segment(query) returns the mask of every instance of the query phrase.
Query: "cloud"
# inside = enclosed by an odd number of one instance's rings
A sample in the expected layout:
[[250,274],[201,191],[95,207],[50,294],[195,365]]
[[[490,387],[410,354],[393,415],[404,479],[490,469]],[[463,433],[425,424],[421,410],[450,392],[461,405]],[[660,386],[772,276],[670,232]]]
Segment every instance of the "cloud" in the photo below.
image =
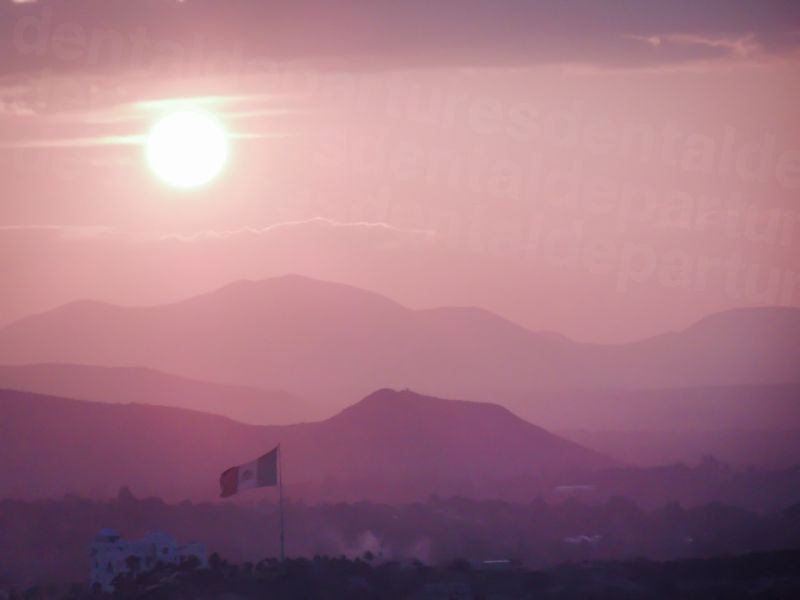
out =
[[[36,115],[35,129],[18,129],[15,136],[9,129],[0,140],[0,150],[49,148],[84,148],[143,145],[146,137],[140,133],[165,112],[184,108],[213,107],[216,113],[226,121],[244,121],[256,119],[268,119],[299,113],[297,109],[289,109],[274,105],[277,95],[260,93],[187,97],[158,97],[151,100],[113,101],[88,99],[88,110],[78,110],[73,106],[62,107],[55,103],[49,103],[38,98],[34,84],[26,83],[0,88],[0,118],[23,120]],[[279,131],[272,127],[253,130],[253,125],[247,124],[248,132],[235,129],[228,130],[227,135],[231,140],[256,140],[282,138],[298,135],[295,131]],[[49,88],[58,89],[60,81],[41,80],[38,85],[39,90]],[[103,85],[87,78],[83,78],[80,84],[90,88]],[[43,137],[41,131],[59,131],[58,136]],[[114,85],[110,79],[105,85]]]
[[751,58],[765,52],[755,35],[750,33],[736,37],[712,37],[690,34],[671,33],[645,36],[631,34],[625,37],[643,42],[653,48],[665,50],[671,46],[676,47],[709,49],[720,52],[730,57]]
[[144,140],[144,136],[140,135],[113,135],[111,136],[104,136],[35,140],[26,140],[6,141],[0,142],[0,149],[46,148],[68,148],[87,147],[110,146],[123,146],[138,145],[142,144]]
[[7,117],[26,117],[35,116],[38,114],[34,107],[27,101],[28,87],[18,83],[14,85],[0,86],[0,118]]
[[36,224],[31,225],[6,225],[0,226],[0,240],[9,235],[22,235],[28,237],[46,236],[59,241],[72,241],[105,238],[118,237],[119,234],[113,229],[105,226],[79,226]]
[[101,238],[143,242],[177,241],[184,242],[197,242],[211,240],[234,240],[252,236],[258,237],[288,229],[315,231],[340,229],[384,232],[390,234],[430,237],[436,235],[435,231],[419,229],[411,229],[396,227],[384,222],[360,221],[340,221],[324,217],[314,217],[309,219],[279,222],[260,227],[245,227],[223,230],[205,229],[188,234],[174,233],[129,233],[106,226],[80,226],[41,224],[19,225],[0,225],[0,238],[5,233],[50,234],[61,240],[73,240],[93,238]]
[[366,221],[344,222],[324,217],[316,217],[309,219],[276,223],[260,228],[246,227],[229,230],[202,230],[189,235],[169,234],[158,236],[159,239],[170,239],[187,242],[211,239],[232,239],[244,236],[263,236],[279,230],[289,228],[308,227],[320,229],[340,228],[351,229],[376,230],[394,233],[428,237],[436,235],[435,231],[428,230],[399,228],[384,222],[370,222]]
[[266,0],[225,0],[223,11],[215,0],[174,3],[161,0],[72,0],[41,0],[35,4],[0,4],[0,44],[11,59],[3,62],[7,71],[52,67],[93,69],[190,68],[215,72],[248,71],[288,61],[343,65],[352,68],[385,68],[442,65],[587,64],[620,68],[703,60],[734,60],[752,57],[756,51],[765,58],[790,55],[800,48],[800,4],[791,0],[674,0],[670,3],[657,0],[574,0],[567,2],[508,0],[367,0],[298,0],[289,3]]
[[16,101],[8,102],[0,101],[0,117],[24,117],[37,116],[36,111],[25,103]]

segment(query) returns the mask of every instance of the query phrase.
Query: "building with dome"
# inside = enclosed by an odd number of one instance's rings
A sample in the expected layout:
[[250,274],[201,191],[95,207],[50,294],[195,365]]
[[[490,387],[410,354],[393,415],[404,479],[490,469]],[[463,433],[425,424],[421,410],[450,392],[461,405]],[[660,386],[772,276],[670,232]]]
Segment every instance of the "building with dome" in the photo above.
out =
[[139,540],[124,540],[116,530],[107,528],[99,532],[90,546],[90,588],[98,588],[102,591],[113,591],[113,581],[118,575],[126,573],[138,573],[153,569],[158,563],[177,564],[194,559],[202,568],[208,565],[205,544],[193,542],[179,546],[174,537],[164,532],[154,531]]

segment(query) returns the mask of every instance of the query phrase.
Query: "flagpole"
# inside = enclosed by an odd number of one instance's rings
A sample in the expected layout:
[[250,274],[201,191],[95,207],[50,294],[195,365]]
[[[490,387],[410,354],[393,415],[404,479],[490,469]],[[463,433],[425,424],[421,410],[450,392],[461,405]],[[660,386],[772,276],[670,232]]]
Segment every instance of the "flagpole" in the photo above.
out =
[[282,453],[280,448],[280,444],[278,444],[278,477],[279,499],[280,538],[280,561],[284,563],[285,557],[284,526],[283,502],[282,481],[283,470],[282,463]]

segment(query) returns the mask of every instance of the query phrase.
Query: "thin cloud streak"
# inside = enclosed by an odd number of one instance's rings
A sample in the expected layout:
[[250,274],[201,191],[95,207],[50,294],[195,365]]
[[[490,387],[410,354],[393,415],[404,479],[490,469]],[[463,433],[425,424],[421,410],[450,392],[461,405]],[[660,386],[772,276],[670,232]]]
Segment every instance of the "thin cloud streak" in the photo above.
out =
[[281,229],[311,225],[319,225],[334,228],[352,228],[377,229],[396,233],[427,236],[435,236],[436,232],[431,230],[399,228],[385,222],[355,221],[346,222],[319,216],[308,219],[275,223],[260,228],[254,227],[245,227],[228,230],[202,230],[189,235],[173,234],[167,234],[156,237],[160,240],[176,240],[184,242],[190,242],[211,239],[231,239],[246,236],[261,236]]
[[320,226],[335,229],[370,229],[419,236],[434,236],[438,234],[433,230],[401,228],[382,221],[342,221],[320,216],[307,219],[279,222],[260,227],[243,227],[234,229],[218,230],[205,229],[189,234],[169,233],[153,234],[130,233],[106,226],[79,226],[44,224],[0,226],[0,234],[5,233],[28,232],[32,233],[43,232],[56,234],[64,239],[111,237],[136,242],[176,241],[187,242],[235,239],[247,236],[263,236],[283,229],[298,228],[306,226]]
[[141,145],[147,138],[143,135],[112,135],[110,136],[86,137],[41,140],[23,140],[8,142],[0,142],[0,149],[67,148],[96,147],[109,146],[124,146]]
[[754,34],[750,33],[735,37],[717,37],[705,36],[687,33],[666,33],[646,36],[634,34],[624,36],[625,38],[642,42],[657,50],[666,48],[667,46],[702,47],[725,50],[733,56],[743,59],[748,59],[760,54],[764,60],[768,59],[762,47]]
[[[116,135],[40,140],[20,140],[8,142],[0,142],[0,149],[27,149],[50,148],[82,148],[144,145],[148,136],[141,134],[132,134],[130,135]],[[256,133],[230,132],[227,137],[231,140],[254,140],[293,137],[298,134],[283,132]]]

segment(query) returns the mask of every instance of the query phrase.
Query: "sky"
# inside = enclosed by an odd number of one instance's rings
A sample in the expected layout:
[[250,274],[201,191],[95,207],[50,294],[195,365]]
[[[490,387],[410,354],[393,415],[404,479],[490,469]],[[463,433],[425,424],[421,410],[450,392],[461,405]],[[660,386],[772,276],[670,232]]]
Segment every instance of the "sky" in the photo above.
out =
[[[203,293],[237,279],[296,273],[375,290],[414,308],[467,304],[485,308],[532,329],[558,331],[580,341],[620,342],[679,329],[712,312],[753,305],[800,305],[800,68],[800,4],[789,1],[554,1],[490,0],[390,1],[120,0],[0,1],[0,325],[75,299],[89,298],[130,305],[167,302]],[[189,106],[216,114],[230,134],[231,154],[222,175],[201,189],[175,190],[156,179],[143,160],[143,141],[159,117]]]

